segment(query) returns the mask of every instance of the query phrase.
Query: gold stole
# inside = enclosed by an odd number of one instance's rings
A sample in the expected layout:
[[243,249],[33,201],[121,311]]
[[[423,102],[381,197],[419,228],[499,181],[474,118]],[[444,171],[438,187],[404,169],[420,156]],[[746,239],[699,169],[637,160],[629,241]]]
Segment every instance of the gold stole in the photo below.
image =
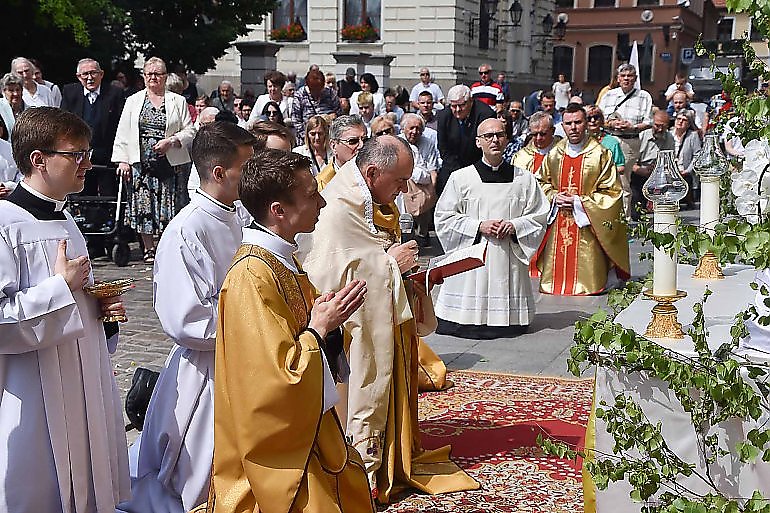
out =
[[[575,287],[578,278],[577,267],[579,233],[580,229],[577,225],[571,210],[559,209],[555,223],[548,229],[555,230],[554,238],[555,250],[552,255],[553,283],[553,290],[555,294],[570,295],[575,294]],[[560,172],[559,185],[559,192],[564,192],[575,195],[582,195],[582,169],[584,153],[573,158],[564,153]]]
[[[530,262],[529,269],[530,277],[535,278],[540,278],[540,272],[537,266],[538,257],[540,253],[545,247],[547,237],[544,237],[538,250]],[[546,155],[536,151],[534,155],[532,170],[533,175],[537,173],[542,165]]]

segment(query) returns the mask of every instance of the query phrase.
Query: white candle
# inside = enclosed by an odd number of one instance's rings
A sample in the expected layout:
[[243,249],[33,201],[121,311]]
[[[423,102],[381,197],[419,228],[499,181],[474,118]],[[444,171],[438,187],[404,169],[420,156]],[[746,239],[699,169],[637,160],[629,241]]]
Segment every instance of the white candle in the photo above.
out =
[[714,236],[714,226],[719,222],[719,201],[720,203],[719,181],[719,177],[701,177],[701,184],[700,226],[711,236]]
[[[676,295],[677,287],[677,268],[676,257],[672,258],[664,249],[654,248],[653,277],[653,294],[657,296],[672,296]],[[658,233],[668,233],[676,235],[677,231],[676,226],[676,207],[664,206],[656,206],[654,213],[654,231]]]

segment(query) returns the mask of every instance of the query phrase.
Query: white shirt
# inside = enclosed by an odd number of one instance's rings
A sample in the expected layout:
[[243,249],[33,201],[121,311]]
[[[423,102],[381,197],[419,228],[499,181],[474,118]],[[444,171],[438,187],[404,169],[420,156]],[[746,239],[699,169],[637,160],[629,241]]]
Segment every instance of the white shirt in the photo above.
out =
[[34,95],[28,92],[26,88],[22,88],[23,92],[23,100],[27,107],[56,106],[54,103],[51,90],[46,85],[38,84]]
[[281,99],[278,101],[273,100],[268,94],[263,94],[258,97],[255,103],[248,120],[249,121],[257,120],[262,114],[264,108],[268,102],[273,101],[278,104],[280,110],[285,122],[291,120],[290,104],[287,97],[281,95]]
[[438,103],[445,98],[440,86],[432,82],[427,85],[419,81],[411,90],[409,98],[410,102],[418,102],[420,93],[424,91],[429,91],[433,96],[434,102]]
[[[678,87],[676,83],[672,83],[674,84],[669,85],[666,90],[664,94],[665,97],[672,95],[677,91]],[[694,91],[692,86],[689,82],[685,82],[684,87],[684,92],[689,95],[693,93]]]
[[13,190],[21,180],[22,176],[18,169],[13,157],[11,144],[4,140],[0,139],[0,183],[7,189]]
[[100,94],[101,85],[95,90],[93,92],[84,87],[83,90],[86,101],[88,101],[92,104],[94,103]]
[[643,90],[636,90],[633,94],[627,101],[623,102],[627,95],[619,86],[608,91],[602,98],[598,106],[603,112],[605,119],[615,112],[624,120],[629,121],[633,124],[638,124],[643,123],[647,125],[652,125],[652,99],[649,93]]

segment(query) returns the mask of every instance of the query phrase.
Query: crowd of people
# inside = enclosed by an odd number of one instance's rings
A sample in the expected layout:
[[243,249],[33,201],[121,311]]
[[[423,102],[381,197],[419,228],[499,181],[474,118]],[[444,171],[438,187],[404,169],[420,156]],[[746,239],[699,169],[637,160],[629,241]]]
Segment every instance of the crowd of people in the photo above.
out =
[[[544,294],[587,295],[603,292],[631,275],[625,222],[646,206],[637,193],[660,149],[674,149],[683,174],[688,175],[701,138],[681,83],[671,94],[673,114],[654,109],[649,94],[635,87],[636,69],[624,64],[618,71],[619,86],[608,90],[596,105],[582,105],[562,75],[552,91],[537,96],[538,109],[525,117],[528,102],[512,99],[504,76],[481,64],[477,83],[453,85],[445,95],[424,67],[414,87],[381,89],[375,76],[349,69],[339,81],[313,64],[302,79],[275,71],[264,74],[265,95],[240,95],[224,80],[213,95],[200,95],[181,74],[169,73],[164,61],[153,56],[142,67],[144,86],[131,93],[105,80],[100,63],[87,57],[76,64],[76,82],[60,88],[44,83],[31,59],[16,58],[2,81],[0,159],[0,355],[0,436],[8,449],[0,461],[0,508],[4,511],[120,512],[258,511],[373,511],[404,487],[434,493],[475,489],[480,485],[450,460],[450,448],[423,449],[417,423],[417,391],[440,391],[448,386],[445,366],[421,337],[434,332],[482,340],[526,333],[536,313],[532,277]],[[127,450],[118,394],[109,360],[121,334],[117,323],[100,323],[100,315],[126,312],[121,298],[97,299],[83,291],[93,280],[89,261],[101,248],[85,240],[65,206],[69,193],[115,195],[116,179],[127,184],[126,222],[141,238],[144,262],[153,263],[153,305],[163,328],[174,344],[152,394],[140,438]],[[445,253],[484,244],[485,266],[446,278],[433,305],[428,284],[408,278],[433,229]],[[413,215],[415,239],[402,241],[402,214]]]

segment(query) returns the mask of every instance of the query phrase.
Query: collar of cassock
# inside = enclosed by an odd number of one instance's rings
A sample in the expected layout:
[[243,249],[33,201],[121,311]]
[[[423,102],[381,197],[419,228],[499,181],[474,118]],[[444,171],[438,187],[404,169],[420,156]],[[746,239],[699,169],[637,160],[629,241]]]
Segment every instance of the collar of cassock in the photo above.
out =
[[254,220],[248,227],[243,228],[242,244],[251,244],[259,246],[273,254],[281,263],[295,273],[300,273],[294,255],[298,248],[297,243],[290,243]]
[[49,197],[41,193],[22,181],[7,198],[7,200],[26,210],[39,220],[62,220],[66,219],[63,211],[66,201],[57,200]]
[[500,165],[496,167],[493,167],[483,158],[474,165],[483,183],[509,183],[513,181],[515,168],[508,163],[509,162],[502,161]]
[[236,210],[235,205],[227,205],[216,199],[212,196],[199,188],[195,192],[191,200],[215,216],[220,217],[223,215],[230,217],[235,214]]

